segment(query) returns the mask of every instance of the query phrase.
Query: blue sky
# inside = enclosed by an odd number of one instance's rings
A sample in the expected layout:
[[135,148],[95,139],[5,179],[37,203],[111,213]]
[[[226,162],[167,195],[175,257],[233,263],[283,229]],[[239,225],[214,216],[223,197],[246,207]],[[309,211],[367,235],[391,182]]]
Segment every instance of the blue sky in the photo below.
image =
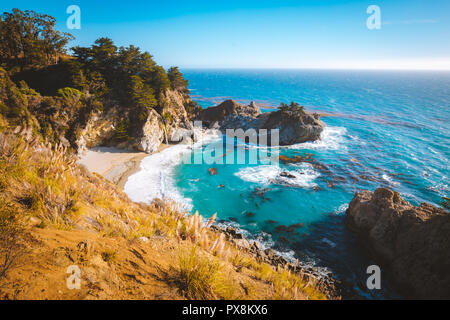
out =
[[[111,37],[119,46],[133,44],[151,53],[157,62],[165,67],[177,65],[183,68],[300,68],[387,69],[450,69],[450,0],[395,0],[381,1],[331,0],[327,1],[313,0],[273,0],[181,1],[175,0],[169,1],[75,1],[50,1],[11,0],[0,3],[0,11],[9,11],[13,8],[30,9],[57,17],[59,30],[71,32],[78,39],[70,44],[89,46],[96,39],[102,36]],[[382,26],[380,30],[370,30],[366,27],[367,7],[372,4],[380,6]],[[81,30],[67,30],[66,25],[67,15],[66,8],[74,4],[81,8]]]

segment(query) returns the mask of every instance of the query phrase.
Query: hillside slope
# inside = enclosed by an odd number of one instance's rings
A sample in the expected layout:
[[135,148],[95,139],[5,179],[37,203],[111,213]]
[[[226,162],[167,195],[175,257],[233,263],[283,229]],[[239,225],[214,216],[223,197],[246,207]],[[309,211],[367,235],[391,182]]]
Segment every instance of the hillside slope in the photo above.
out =
[[[0,258],[4,267],[0,271],[0,296],[7,299],[169,299],[181,298],[202,299],[219,299],[326,298],[315,288],[316,282],[307,283],[310,279],[285,267],[276,269],[225,239],[224,233],[211,230],[198,215],[188,216],[177,209],[176,205],[159,201],[151,205],[133,204],[122,191],[101,177],[89,174],[75,164],[74,158],[61,146],[53,148],[34,139],[28,140],[29,131],[23,130],[8,134],[0,133],[0,159],[1,163],[0,200],[1,241]],[[73,264],[81,269],[82,289],[68,291],[66,283],[68,277],[67,270]]]
[[[45,122],[28,110],[28,106],[36,99],[36,95],[16,86],[3,70],[0,85],[0,185],[0,297],[7,299],[238,299],[322,299],[327,297],[317,288],[322,287],[319,280],[303,273],[301,268],[287,264],[276,265],[260,258],[261,252],[240,247],[220,230],[210,228],[214,219],[205,224],[199,214],[189,215],[172,202],[158,200],[150,205],[134,203],[115,185],[98,175],[90,173],[78,164],[74,150],[60,142],[49,142],[42,132]],[[81,286],[79,290],[69,290],[67,286],[68,268],[74,265],[81,270]]]

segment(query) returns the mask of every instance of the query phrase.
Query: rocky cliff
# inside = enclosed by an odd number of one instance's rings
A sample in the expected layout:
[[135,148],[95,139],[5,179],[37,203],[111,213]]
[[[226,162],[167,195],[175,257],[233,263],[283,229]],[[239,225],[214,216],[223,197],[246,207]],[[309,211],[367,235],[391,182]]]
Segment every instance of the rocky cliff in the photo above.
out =
[[224,132],[228,129],[241,129],[245,130],[252,129],[258,130],[263,129],[268,129],[268,139],[270,142],[270,130],[275,129],[279,129],[279,145],[288,145],[310,141],[314,141],[320,139],[320,135],[325,125],[320,119],[319,114],[309,114],[303,111],[278,110],[273,112],[269,112],[261,113],[260,108],[253,102],[246,106],[240,104],[232,100],[226,100],[217,106],[202,110],[197,118],[202,121],[205,127],[219,129]]
[[[149,109],[146,114],[136,117],[134,111],[120,106],[109,107],[107,111],[102,111],[92,114],[87,121],[76,141],[76,145],[80,151],[99,145],[115,146],[119,148],[142,151],[149,153],[155,152],[163,142],[178,142],[182,141],[184,136],[189,134],[192,127],[190,116],[184,106],[191,101],[189,95],[183,92],[172,90],[165,90],[161,105],[154,109]],[[118,136],[120,129],[125,131],[124,136]],[[130,121],[124,123],[124,118]]]
[[450,212],[423,202],[420,206],[413,206],[402,198],[399,193],[386,188],[379,188],[375,192],[363,191],[356,193],[347,210],[346,215],[349,228],[361,235],[367,245],[379,259],[386,269],[389,276],[399,287],[402,291],[413,297],[450,299]]

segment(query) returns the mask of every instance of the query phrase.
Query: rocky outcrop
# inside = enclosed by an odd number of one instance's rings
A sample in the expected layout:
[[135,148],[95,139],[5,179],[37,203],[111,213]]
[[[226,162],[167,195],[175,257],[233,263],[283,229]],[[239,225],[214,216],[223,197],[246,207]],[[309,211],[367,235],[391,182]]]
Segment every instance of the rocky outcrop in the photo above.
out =
[[76,142],[76,146],[80,154],[87,149],[99,146],[112,146],[123,149],[134,150],[150,153],[157,151],[164,138],[164,124],[161,116],[155,110],[151,109],[142,125],[139,125],[137,129],[133,132],[127,132],[127,136],[123,138],[117,138],[118,129],[125,119],[129,118],[129,111],[123,111],[119,106],[112,106],[105,112],[96,112],[91,114],[81,131]]
[[240,104],[232,100],[227,100],[217,106],[205,109],[200,112],[198,119],[202,121],[204,126],[213,129],[218,129],[225,133],[226,129],[241,129],[245,130],[252,129],[258,130],[263,129],[268,129],[268,142],[271,139],[270,130],[275,129],[279,129],[279,145],[288,145],[310,141],[314,141],[320,139],[320,135],[325,125],[320,119],[319,114],[310,114],[302,112],[292,112],[285,110],[261,113],[260,108],[253,102],[246,106]]
[[379,188],[375,192],[363,191],[356,193],[346,212],[347,223],[349,228],[361,235],[365,242],[386,269],[388,274],[392,280],[405,294],[421,298],[450,298],[450,212],[423,202],[420,206],[413,206],[402,198],[399,193],[386,188]]
[[216,106],[207,108],[201,111],[199,118],[207,123],[220,122],[223,126],[233,122],[233,120],[239,120],[243,122],[246,120],[251,121],[253,120],[261,114],[261,112],[254,102],[247,106],[242,105],[233,100],[227,100]]
[[165,138],[164,125],[160,115],[154,110],[151,110],[142,128],[141,134],[138,138],[136,142],[135,148],[140,151],[151,153],[156,152],[164,139]]
[[224,234],[226,239],[234,244],[238,248],[249,253],[258,261],[264,262],[276,268],[282,267],[287,269],[294,273],[301,275],[304,281],[310,283],[315,283],[315,286],[330,299],[341,299],[341,283],[330,274],[323,274],[313,267],[303,266],[298,263],[292,263],[271,248],[263,249],[259,243],[255,241],[251,242],[241,233],[236,228],[229,226],[225,227],[221,227],[217,225],[212,225],[211,228],[214,231],[219,232]]
[[167,138],[169,142],[177,143],[192,137],[192,122],[184,106],[191,101],[190,97],[186,93],[172,90],[167,90],[164,95],[164,99],[161,114],[164,120],[165,127],[167,132]]
[[218,173],[218,172],[217,168],[209,168],[208,171],[211,176],[219,174]]
[[81,132],[76,140],[75,144],[78,148],[78,152],[82,152],[90,148],[107,144],[107,142],[113,140],[115,133],[115,128],[114,124],[118,121],[118,114],[116,108],[112,108],[107,112],[97,112],[92,114],[89,118]]
[[315,141],[320,139],[320,135],[322,132],[325,125],[320,119],[320,115],[316,114],[304,114],[302,115],[279,110],[274,112],[269,113],[261,127],[261,129],[266,129],[270,130],[275,129],[279,129],[279,137],[280,145],[288,145],[310,141]]
[[[188,95],[185,93],[172,90],[167,90],[161,99],[161,104],[158,108],[149,110],[143,119],[135,114],[134,110],[125,106],[113,105],[108,105],[105,109],[91,113],[83,124],[77,123],[81,128],[74,144],[80,153],[87,149],[98,146],[112,146],[124,149],[135,150],[150,153],[156,152],[163,142],[171,143],[172,142],[176,143],[184,141],[190,141],[192,134],[192,124],[184,105],[191,101]],[[119,127],[123,131],[122,136],[118,137]]]

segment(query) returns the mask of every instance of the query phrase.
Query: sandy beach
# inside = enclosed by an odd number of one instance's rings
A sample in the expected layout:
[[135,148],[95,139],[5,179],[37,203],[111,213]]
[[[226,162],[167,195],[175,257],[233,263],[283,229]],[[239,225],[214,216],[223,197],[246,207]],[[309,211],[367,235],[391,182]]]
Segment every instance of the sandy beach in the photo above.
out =
[[[139,171],[141,161],[150,154],[142,152],[134,152],[111,147],[96,147],[86,151],[85,153],[80,156],[79,164],[83,165],[91,172],[98,173],[110,181],[116,184],[122,189],[127,181],[129,176]],[[168,145],[162,144],[157,152],[161,151],[170,146]]]

